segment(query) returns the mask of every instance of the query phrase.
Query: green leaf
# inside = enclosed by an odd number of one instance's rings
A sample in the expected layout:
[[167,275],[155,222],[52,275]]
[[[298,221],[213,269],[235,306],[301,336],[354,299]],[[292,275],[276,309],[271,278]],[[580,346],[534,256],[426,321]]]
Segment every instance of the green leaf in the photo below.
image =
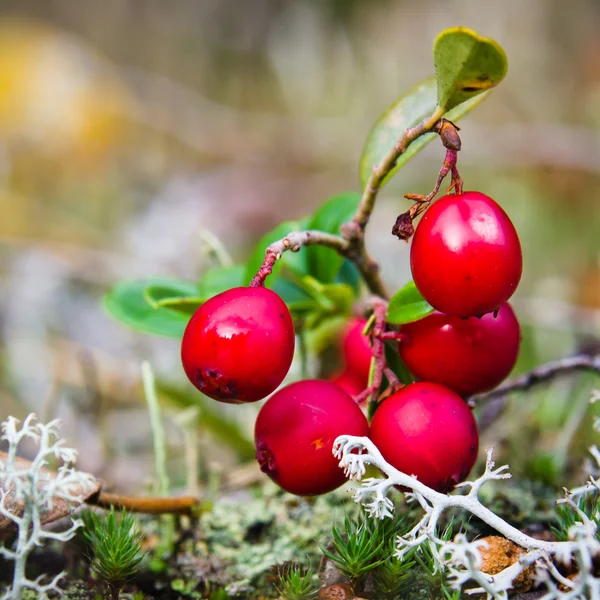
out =
[[178,338],[182,336],[189,319],[189,315],[179,311],[164,307],[154,308],[146,301],[145,290],[150,287],[165,288],[172,286],[177,286],[182,283],[168,278],[160,277],[138,280],[128,280],[118,283],[104,298],[104,306],[112,317],[133,329],[142,332],[161,336]]
[[362,279],[359,271],[355,264],[349,260],[344,259],[340,269],[335,279],[335,283],[343,283],[349,285],[354,291],[356,295],[359,293],[361,285]]
[[[343,192],[329,199],[317,209],[309,222],[309,228],[333,234],[339,234],[341,225],[350,220],[355,213],[361,198],[360,194],[353,192]],[[323,283],[332,283],[340,271],[344,260],[335,250],[320,246],[310,246],[305,249],[309,274]]]
[[185,281],[175,280],[170,280],[166,283],[152,284],[145,288],[143,294],[146,301],[152,308],[157,309],[161,307],[168,308],[182,312],[190,316],[201,305],[204,300],[199,294],[198,287],[193,283]]
[[500,45],[493,40],[479,36],[475,31],[461,27],[446,30],[439,34],[435,40],[433,52],[437,83],[437,96],[438,104],[445,112],[474,97],[496,86],[502,81],[506,74],[508,66],[506,54]]
[[[367,137],[360,162],[360,178],[362,187],[365,187],[372,172],[373,167],[382,160],[399,140],[407,128],[415,126],[426,118],[433,114],[437,106],[437,86],[435,77],[422,82],[411,89],[392,104],[377,121]],[[435,138],[437,134],[432,133],[423,135],[416,139],[399,158],[396,165],[384,179],[383,185],[407,162]],[[480,94],[455,107],[444,116],[449,120],[456,122],[486,98],[490,91]]]
[[388,323],[398,325],[413,322],[423,318],[432,313],[434,309],[422,296],[413,281],[411,281],[399,290],[390,300],[386,318]]
[[243,286],[247,284],[246,277],[246,266],[241,264],[237,264],[225,267],[214,267],[210,269],[203,274],[199,283],[200,296],[206,300],[218,294],[230,289]]

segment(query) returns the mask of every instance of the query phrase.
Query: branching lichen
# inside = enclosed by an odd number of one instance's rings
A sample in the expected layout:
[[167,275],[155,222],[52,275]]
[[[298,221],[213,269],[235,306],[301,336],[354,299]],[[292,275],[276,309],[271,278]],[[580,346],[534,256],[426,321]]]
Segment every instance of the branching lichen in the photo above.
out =
[[[412,490],[406,493],[408,500],[419,504],[423,510],[422,517],[408,533],[396,540],[395,555],[402,559],[410,549],[427,543],[441,569],[445,569],[454,588],[461,589],[468,584],[464,591],[469,594],[483,594],[486,599],[506,599],[517,577],[527,569],[535,568],[535,583],[545,585],[547,589],[544,600],[560,600],[580,598],[600,599],[600,580],[594,568],[593,558],[600,554],[599,516],[596,511],[590,518],[573,500],[574,496],[600,491],[600,481],[591,475],[586,485],[571,491],[565,489],[565,497],[558,501],[573,510],[573,524],[569,527],[567,539],[560,541],[545,541],[527,535],[507,522],[482,504],[479,497],[479,491],[485,482],[510,478],[507,465],[496,468],[492,455],[492,450],[488,450],[485,471],[479,478],[456,486],[468,489],[464,495],[447,495],[434,491],[413,477],[397,470],[386,461],[373,443],[366,437],[340,436],[335,442],[333,450],[348,478],[363,482],[354,497],[356,502],[361,503],[372,517],[382,519],[392,516],[394,505],[386,495],[392,486],[403,486]],[[478,517],[497,532],[526,550],[514,564],[493,575],[483,571],[480,548],[486,541],[470,541],[461,533],[452,541],[444,541],[438,534],[438,524],[442,513],[451,507],[461,508]],[[386,479],[369,478],[362,480],[368,464],[379,467]],[[600,450],[595,446],[589,450],[600,469]],[[567,578],[562,571],[571,573]],[[564,569],[557,568],[562,564]]]
[[[0,516],[14,523],[17,533],[13,547],[0,547],[0,555],[14,562],[12,586],[5,590],[1,600],[21,600],[25,590],[33,590],[41,600],[47,598],[49,593],[62,593],[58,587],[62,574],[58,575],[48,583],[42,583],[41,579],[27,580],[25,572],[27,559],[34,547],[43,545],[46,540],[66,541],[72,538],[82,521],[73,518],[71,527],[61,532],[53,532],[42,529],[45,518],[59,501],[74,507],[82,503],[86,495],[95,488],[95,479],[90,475],[76,471],[74,465],[77,455],[75,450],[64,447],[65,441],[59,438],[58,419],[47,424],[37,423],[35,414],[30,414],[19,429],[19,421],[11,416],[1,424],[2,439],[8,442],[7,459],[0,462]],[[38,444],[38,452],[30,463],[18,459],[17,454],[20,443],[28,438]],[[51,459],[62,463],[57,472],[48,471],[47,466]]]

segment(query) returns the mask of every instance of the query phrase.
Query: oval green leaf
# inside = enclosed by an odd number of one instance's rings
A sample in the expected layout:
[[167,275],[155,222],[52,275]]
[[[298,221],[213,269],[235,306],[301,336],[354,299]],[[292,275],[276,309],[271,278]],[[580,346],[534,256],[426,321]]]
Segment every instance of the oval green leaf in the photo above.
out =
[[423,318],[432,313],[434,309],[422,296],[413,281],[411,281],[399,290],[390,300],[386,318],[388,323],[398,325],[413,322]]
[[232,288],[244,286],[246,283],[246,266],[241,264],[235,264],[224,267],[214,267],[208,270],[203,274],[199,283],[200,296],[206,300],[216,295]]
[[[407,128],[413,127],[434,113],[437,107],[437,84],[435,78],[431,78],[415,86],[390,106],[377,121],[367,137],[360,162],[360,179],[362,187],[366,186],[374,166],[382,160],[399,140]],[[395,166],[388,174],[384,180],[383,185],[407,162],[438,135],[432,133],[423,135],[416,139],[399,158]],[[456,122],[469,112],[489,95],[489,91],[480,94],[455,107],[444,116],[449,120]]]
[[[341,225],[350,220],[355,213],[361,197],[357,192],[344,192],[334,196],[321,205],[315,212],[309,222],[309,228],[333,234],[339,234]],[[309,274],[322,283],[332,283],[341,271],[344,258],[334,250],[321,246],[310,246],[305,249]]]
[[199,307],[203,300],[198,293],[198,288],[194,283],[180,280],[172,280],[167,283],[152,284],[145,288],[144,293],[144,297],[146,301],[152,308],[157,309],[161,307],[165,307],[185,313],[189,316]]
[[508,64],[506,54],[500,45],[493,40],[480,36],[469,28],[458,27],[445,30],[436,37],[433,50],[437,84],[437,96],[438,106],[447,111],[476,96],[498,85],[506,75]]
[[[131,328],[137,331],[161,336],[178,338],[182,336],[189,319],[189,314],[179,311],[164,307],[153,308],[146,299],[145,292],[147,288],[168,289],[173,286],[179,289],[181,282],[167,278],[157,277],[139,280],[128,280],[118,283],[104,298],[104,306],[112,317]],[[193,284],[189,284],[191,289],[198,290]]]

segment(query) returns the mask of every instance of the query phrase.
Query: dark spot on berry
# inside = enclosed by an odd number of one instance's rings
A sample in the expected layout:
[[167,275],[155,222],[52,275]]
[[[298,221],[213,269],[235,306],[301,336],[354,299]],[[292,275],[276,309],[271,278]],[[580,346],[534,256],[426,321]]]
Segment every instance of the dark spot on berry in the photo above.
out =
[[196,373],[196,387],[202,392],[208,395],[216,395],[222,398],[234,398],[236,395],[236,386],[233,382],[214,369],[206,368],[208,369],[198,369]]
[[465,279],[468,281],[469,281],[473,278],[469,275],[466,275]]
[[258,441],[256,448],[256,452],[255,456],[260,466],[261,471],[271,476],[275,475],[277,471],[276,467],[275,458],[273,452],[265,445],[259,442]]
[[468,93],[472,93],[480,91],[481,89],[480,87],[472,86],[464,86],[462,89],[462,91]]

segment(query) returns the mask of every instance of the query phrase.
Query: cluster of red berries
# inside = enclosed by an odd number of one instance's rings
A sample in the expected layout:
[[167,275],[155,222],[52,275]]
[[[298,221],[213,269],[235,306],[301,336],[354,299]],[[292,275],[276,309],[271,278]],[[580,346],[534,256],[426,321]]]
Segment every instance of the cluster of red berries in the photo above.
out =
[[[261,408],[255,424],[256,457],[262,468],[281,488],[298,495],[320,494],[333,490],[346,480],[332,453],[333,440],[342,434],[370,437],[390,464],[440,492],[448,491],[466,478],[476,459],[478,448],[477,425],[464,397],[493,388],[508,375],[516,360],[520,337],[518,321],[507,302],[518,285],[522,268],[521,248],[517,234],[507,215],[493,200],[478,192],[441,197],[425,214],[415,232],[411,250],[411,268],[417,289],[437,311],[418,321],[400,327],[398,352],[409,369],[420,381],[404,387],[380,403],[369,426],[363,411],[352,399],[367,387],[372,352],[367,338],[361,334],[366,321],[355,319],[349,323],[343,337],[344,371],[331,381],[312,380],[293,383],[273,394]],[[289,370],[294,352],[294,328],[289,309],[276,293],[262,286],[230,289],[203,304],[191,318],[182,340],[182,362],[188,378],[203,394],[227,403],[253,402],[269,395],[280,385]]]

